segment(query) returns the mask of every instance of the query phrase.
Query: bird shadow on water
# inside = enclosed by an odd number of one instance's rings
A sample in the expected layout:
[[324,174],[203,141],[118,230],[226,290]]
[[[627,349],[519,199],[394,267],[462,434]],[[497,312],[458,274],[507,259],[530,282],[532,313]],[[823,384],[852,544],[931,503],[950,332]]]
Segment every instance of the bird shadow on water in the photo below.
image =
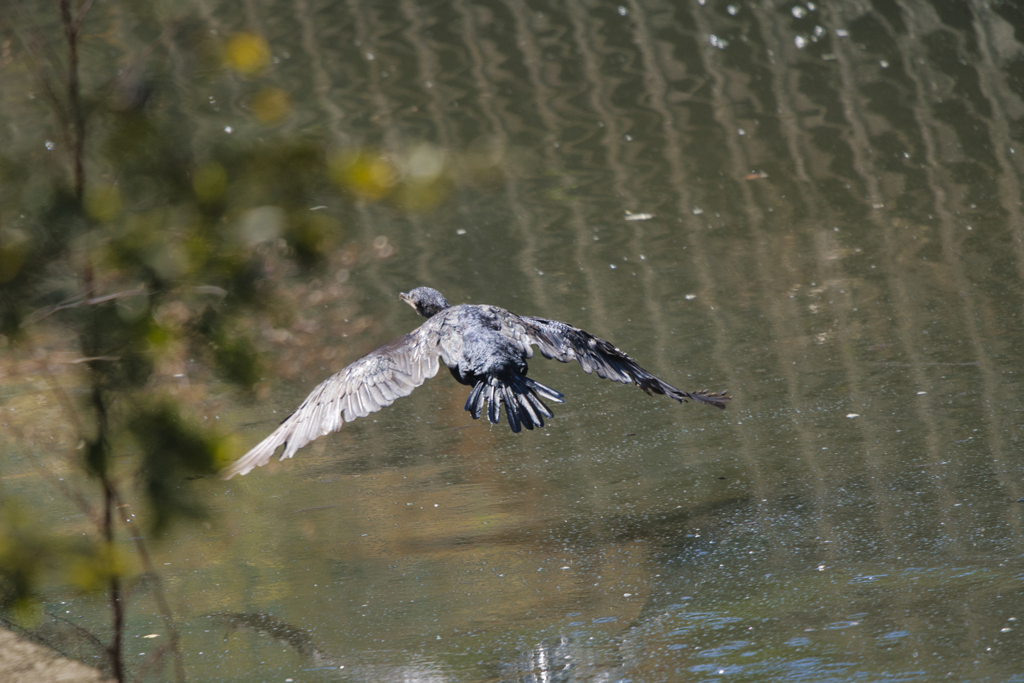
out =
[[339,668],[334,660],[320,649],[315,642],[310,632],[264,612],[215,612],[204,616],[225,628],[223,640],[227,644],[231,635],[237,631],[248,631],[266,636],[291,649],[311,665],[327,668]]

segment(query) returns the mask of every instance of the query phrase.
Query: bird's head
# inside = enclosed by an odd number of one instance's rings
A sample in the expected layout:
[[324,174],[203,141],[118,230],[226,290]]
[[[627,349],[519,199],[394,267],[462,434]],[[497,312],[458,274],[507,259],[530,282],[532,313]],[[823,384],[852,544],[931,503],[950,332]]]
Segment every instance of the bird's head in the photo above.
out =
[[440,292],[428,287],[418,287],[407,293],[400,293],[400,299],[411,306],[421,315],[426,318],[430,318],[436,314],[450,307],[450,305]]

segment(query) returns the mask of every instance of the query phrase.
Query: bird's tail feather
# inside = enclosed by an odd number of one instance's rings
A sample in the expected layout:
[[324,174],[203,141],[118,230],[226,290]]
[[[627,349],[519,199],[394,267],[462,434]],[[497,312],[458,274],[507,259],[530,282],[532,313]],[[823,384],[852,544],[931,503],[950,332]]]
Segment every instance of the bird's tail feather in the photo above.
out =
[[484,401],[488,403],[487,418],[493,424],[499,423],[501,404],[505,405],[505,411],[512,432],[519,432],[524,425],[528,430],[544,426],[544,418],[554,416],[541,397],[560,403],[564,403],[564,394],[526,377],[499,378],[492,375],[479,380],[473,387],[466,401],[465,409],[475,419],[479,418],[483,411]]
[[478,419],[481,413],[483,402],[482,392],[485,385],[485,381],[478,381],[474,386],[467,399],[465,406],[465,410],[471,413],[472,419]]
[[501,386],[496,383],[489,383],[488,390],[488,420],[493,424],[497,424],[500,419],[500,396]]
[[732,399],[724,392],[718,393],[705,390],[691,392],[681,392],[687,398],[699,402],[714,406],[723,409],[727,408],[725,402]]

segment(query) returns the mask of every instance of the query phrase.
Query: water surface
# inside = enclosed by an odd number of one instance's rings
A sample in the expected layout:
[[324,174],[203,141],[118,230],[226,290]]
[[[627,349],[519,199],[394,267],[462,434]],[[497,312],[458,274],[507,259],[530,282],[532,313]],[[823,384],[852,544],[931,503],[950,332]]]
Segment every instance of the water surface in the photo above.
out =
[[[535,357],[531,375],[568,395],[545,429],[516,435],[463,413],[466,391],[444,373],[390,408],[313,443],[291,460],[205,487],[213,516],[153,546],[180,629],[190,678],[212,681],[643,681],[1024,680],[1024,580],[1022,414],[1022,230],[1024,14],[1012,2],[556,2],[295,2],[202,3],[201,22],[218,36],[250,31],[269,40],[274,65],[256,80],[223,74],[193,83],[184,62],[169,58],[156,83],[159,106],[182,108],[191,147],[303,135],[326,148],[371,147],[411,164],[417,151],[462,170],[439,205],[411,210],[391,202],[326,200],[320,208],[344,226],[337,271],[290,283],[305,331],[264,335],[264,349],[283,368],[256,401],[220,394],[195,409],[254,445],[325,376],[420,323],[396,295],[416,285],[434,285],[454,303],[487,303],[570,322],[613,342],[661,378],[685,389],[728,389],[735,398],[727,411],[668,401]],[[46,446],[4,435],[18,446],[3,467],[4,491],[42,504],[71,530],[84,524],[33,472],[30,454]],[[132,596],[128,643],[141,662],[157,646],[160,618],[145,589]],[[260,123],[247,97],[263,84],[286,90],[295,108],[283,122]],[[50,592],[69,618],[102,630],[102,600],[70,597],[56,585]],[[42,155],[43,136],[7,108],[4,145]],[[27,381],[3,396],[9,408],[45,398],[45,386]]]

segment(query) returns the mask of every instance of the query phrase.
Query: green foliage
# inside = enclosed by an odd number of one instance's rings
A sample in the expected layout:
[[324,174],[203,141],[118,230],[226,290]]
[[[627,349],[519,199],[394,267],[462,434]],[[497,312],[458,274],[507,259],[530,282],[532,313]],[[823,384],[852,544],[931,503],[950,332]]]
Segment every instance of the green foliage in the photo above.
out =
[[[134,572],[121,547],[130,482],[135,482],[149,514],[144,525],[155,532],[169,532],[178,521],[201,518],[204,506],[192,480],[217,472],[232,458],[231,441],[184,416],[201,411],[202,389],[213,374],[249,392],[264,376],[254,331],[288,319],[293,311],[279,300],[270,272],[321,269],[332,253],[354,254],[341,218],[353,202],[382,201],[404,210],[427,210],[450,196],[455,179],[446,151],[420,144],[403,156],[367,148],[326,153],[327,145],[309,138],[279,137],[277,125],[292,115],[291,95],[265,76],[274,69],[271,46],[260,35],[239,34],[221,41],[200,16],[179,17],[163,35],[131,36],[132,27],[103,25],[119,13],[83,15],[93,4],[59,0],[54,5],[19,3],[19,12],[0,14],[0,29],[8,33],[0,68],[8,103],[32,101],[13,129],[31,145],[0,151],[0,344],[62,354],[66,383],[51,382],[65,413],[61,430],[75,433],[74,475],[63,486],[95,526],[92,535],[59,538],[28,522],[23,510],[11,504],[0,510],[0,606],[24,609],[49,571],[84,590],[106,589],[114,619],[111,670],[122,681],[123,580]],[[196,93],[205,105],[212,92],[239,92],[252,121],[223,136],[219,127],[196,126]],[[102,42],[116,34],[118,46],[151,45],[136,62]],[[490,156],[478,154],[475,175],[494,165]],[[193,378],[173,387],[168,377],[185,377]]]
[[0,607],[10,610],[22,617],[32,616],[37,587],[48,578],[54,577],[87,592],[102,588],[111,577],[125,577],[135,572],[127,555],[114,543],[82,537],[68,537],[50,532],[37,520],[32,520],[24,507],[8,500],[0,509]]
[[153,371],[153,362],[149,352],[149,335],[156,325],[146,301],[139,302],[144,307],[141,314],[128,313],[113,300],[90,306],[72,308],[65,317],[71,327],[80,330],[80,347],[85,357],[90,359],[87,365],[92,372],[94,382],[105,391],[143,387]]
[[140,478],[151,513],[151,526],[155,532],[164,532],[177,517],[196,518],[202,517],[202,508],[188,484],[188,480],[214,473],[224,465],[227,441],[195,426],[181,416],[177,404],[167,399],[134,410],[128,421],[128,429],[141,448]]
[[[9,349],[19,345],[76,353],[77,385],[64,395],[65,419],[80,441],[73,463],[78,472],[63,484],[95,526],[94,533],[69,537],[48,532],[12,503],[0,510],[0,607],[27,616],[42,585],[55,578],[87,591],[105,590],[112,609],[111,672],[125,680],[121,649],[124,622],[123,581],[136,572],[122,546],[131,481],[145,504],[144,525],[157,536],[172,530],[178,522],[203,517],[204,508],[194,480],[214,473],[231,461],[232,441],[184,416],[196,408],[169,393],[161,363],[193,368],[199,383],[209,379],[208,370],[249,391],[262,379],[264,368],[252,338],[253,322],[275,305],[274,284],[267,279],[268,260],[277,265],[290,259],[306,270],[321,266],[328,250],[342,243],[339,221],[310,211],[314,196],[342,195],[329,178],[323,153],[309,140],[204,146],[181,144],[193,134],[192,125],[171,93],[163,92],[144,76],[126,78],[116,87],[75,94],[66,74],[42,68],[34,81],[4,78],[5,86],[51,92],[52,120],[24,121],[38,139],[53,137],[62,142],[58,153],[35,156],[0,150],[0,331]],[[174,40],[196,59],[197,79],[234,77],[210,63],[216,52],[201,21],[180,21]],[[269,123],[289,114],[290,100],[285,92],[266,88],[256,100],[258,121]],[[246,78],[258,78],[262,40],[254,37],[234,43],[229,58],[251,68]],[[55,41],[77,33],[73,7]],[[30,69],[33,61],[16,51],[15,60]],[[149,68],[160,71],[158,55]]]
[[106,478],[109,474],[110,457],[108,444],[102,439],[91,439],[85,443],[84,450],[84,469],[89,476],[96,478]]
[[263,367],[251,341],[241,336],[230,336],[225,334],[217,337],[213,342],[213,358],[217,368],[227,380],[247,388],[251,388],[261,379]]
[[[54,118],[24,123],[63,127],[57,152],[38,155],[0,151],[0,333],[10,349],[20,344],[75,353],[78,385],[65,396],[66,421],[80,439],[67,485],[95,527],[95,533],[71,537],[52,534],[11,503],[0,510],[0,606],[27,615],[41,586],[53,578],[87,591],[106,590],[113,612],[123,614],[120,583],[139,570],[126,561],[119,530],[126,522],[121,512],[130,489],[139,492],[146,514],[138,518],[156,537],[205,514],[196,481],[224,467],[234,455],[232,441],[185,416],[196,408],[169,393],[161,363],[188,367],[201,387],[211,373],[247,391],[259,383],[265,370],[252,335],[259,317],[282,312],[267,271],[291,260],[302,270],[317,269],[346,238],[339,219],[310,208],[333,195],[342,206],[346,192],[333,181],[321,146],[305,139],[227,140],[209,146],[181,144],[194,134],[192,123],[174,97],[144,75],[131,75],[118,86],[81,94],[78,111],[70,101],[52,101]],[[211,61],[217,54],[201,21],[181,21],[173,39],[195,59],[197,81],[235,78]],[[246,79],[259,79],[263,40],[250,35],[233,43],[226,57]],[[267,125],[289,114],[290,100],[285,92],[266,87],[253,98],[254,117]],[[58,98],[70,91],[58,72],[44,71],[37,75]],[[162,67],[157,55],[148,66],[157,74]],[[120,633],[116,628],[111,652],[119,651]],[[23,87],[35,89],[38,82],[21,81]],[[5,87],[17,88],[19,82],[5,79]],[[112,670],[124,676],[114,656]]]
[[67,187],[58,182],[45,188],[29,187],[25,177],[16,177],[12,171],[9,185],[4,188],[5,192],[25,201],[28,206],[14,206],[15,210],[22,209],[17,220],[0,221],[0,333],[12,340],[22,340],[24,336],[23,323],[30,310],[53,301],[60,294],[54,291],[54,282],[47,282],[51,273],[50,268],[67,257],[70,243],[82,233],[82,221],[77,202]]
[[35,589],[42,577],[50,558],[50,540],[41,530],[30,524],[26,512],[8,500],[0,510],[0,606],[23,613],[31,604]]

